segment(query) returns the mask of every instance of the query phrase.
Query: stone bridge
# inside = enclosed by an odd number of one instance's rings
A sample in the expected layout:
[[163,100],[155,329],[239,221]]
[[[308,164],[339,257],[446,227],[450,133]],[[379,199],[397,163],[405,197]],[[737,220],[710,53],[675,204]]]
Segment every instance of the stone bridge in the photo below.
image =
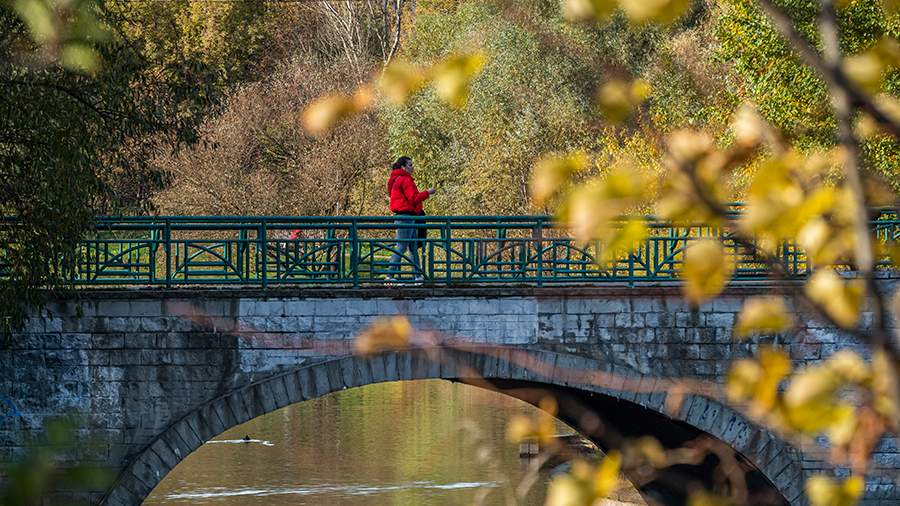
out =
[[[40,432],[49,417],[76,413],[84,422],[77,453],[68,458],[111,468],[118,477],[111,488],[78,496],[85,504],[138,505],[169,471],[194,450],[224,430],[287,405],[345,389],[385,381],[440,378],[488,387],[535,404],[547,393],[560,401],[559,417],[607,449],[622,438],[650,434],[670,448],[705,434],[735,450],[758,504],[806,504],[802,482],[811,472],[840,473],[714,399],[689,395],[677,409],[667,409],[665,377],[690,377],[721,383],[732,359],[751,355],[763,339],[733,343],[730,330],[745,296],[781,289],[768,285],[732,287],[720,298],[696,308],[689,307],[675,287],[458,288],[211,290],[88,290],[71,299],[56,299],[12,338],[12,348],[0,351],[0,391],[22,414],[0,421],[0,460],[8,461],[22,454],[26,440]],[[438,345],[393,351],[365,358],[352,355],[353,337],[382,315],[407,315],[421,339],[438,339]],[[802,307],[794,307],[800,329],[784,343],[798,368],[856,343],[818,321]],[[639,488],[645,496],[663,504],[683,504],[685,480],[712,486],[715,457],[698,466],[674,469]],[[900,504],[900,492],[886,475],[900,469],[900,455],[894,442],[884,440],[875,455],[876,473],[868,479],[865,504]],[[72,499],[72,493],[61,492],[50,504]]]

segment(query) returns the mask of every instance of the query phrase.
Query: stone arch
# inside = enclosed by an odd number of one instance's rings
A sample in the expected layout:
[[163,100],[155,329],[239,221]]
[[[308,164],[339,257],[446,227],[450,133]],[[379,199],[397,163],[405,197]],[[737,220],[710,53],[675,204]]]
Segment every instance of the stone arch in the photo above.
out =
[[[568,354],[543,351],[525,352],[496,347],[472,348],[464,350],[444,348],[398,350],[368,357],[349,356],[297,367],[237,388],[194,409],[162,431],[129,462],[100,503],[111,506],[140,504],[166,475],[182,460],[207,441],[228,429],[288,405],[342,390],[388,381],[443,379],[473,384],[513,395],[512,390],[522,385],[538,385],[591,395],[622,403],[698,432],[708,434],[730,446],[762,475],[788,504],[797,505],[805,503],[802,487],[805,477],[798,452],[778,437],[754,424],[727,406],[701,396],[688,396],[675,417],[664,414],[666,392],[640,393],[619,389],[614,385],[597,385],[581,381],[585,375],[571,372],[607,371],[639,381],[649,391],[661,379],[642,376],[629,368],[606,365],[598,361]],[[561,405],[560,418],[567,419],[565,408]]]

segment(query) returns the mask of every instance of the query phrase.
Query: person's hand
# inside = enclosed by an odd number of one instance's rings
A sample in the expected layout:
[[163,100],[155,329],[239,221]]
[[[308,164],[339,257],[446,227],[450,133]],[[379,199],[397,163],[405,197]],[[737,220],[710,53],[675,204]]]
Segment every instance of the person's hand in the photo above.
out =
[[434,188],[430,188],[427,190],[430,195],[435,193],[436,191],[436,189]]

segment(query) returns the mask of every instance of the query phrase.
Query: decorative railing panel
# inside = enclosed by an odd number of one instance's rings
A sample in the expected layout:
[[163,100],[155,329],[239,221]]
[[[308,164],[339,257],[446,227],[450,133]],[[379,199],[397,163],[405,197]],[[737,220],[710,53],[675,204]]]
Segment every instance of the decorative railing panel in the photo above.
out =
[[[704,226],[678,226],[650,221],[650,238],[630,251],[607,255],[599,241],[580,245],[559,225],[546,216],[462,217],[417,217],[414,227],[427,229],[427,238],[404,241],[415,245],[421,271],[413,271],[413,258],[408,248],[399,248],[393,217],[154,217],[98,218],[95,231],[80,243],[73,283],[85,286],[167,286],[236,285],[264,287],[290,285],[338,285],[353,286],[383,284],[388,277],[403,283],[413,282],[416,274],[422,275],[426,284],[459,284],[654,283],[676,281],[689,243],[703,237],[720,236],[736,263],[735,281],[765,280],[771,273],[763,261],[718,230]],[[778,255],[788,277],[805,277],[811,270],[803,251],[791,244],[782,244]],[[900,221],[894,213],[883,212],[871,223],[877,239],[884,242],[900,239]],[[9,245],[0,245],[0,278],[9,277]],[[15,222],[7,219],[1,226],[15,226]]]

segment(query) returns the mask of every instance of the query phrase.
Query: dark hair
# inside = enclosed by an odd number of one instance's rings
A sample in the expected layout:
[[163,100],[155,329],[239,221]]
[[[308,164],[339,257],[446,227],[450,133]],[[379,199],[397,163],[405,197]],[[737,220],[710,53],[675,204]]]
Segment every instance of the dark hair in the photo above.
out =
[[407,163],[412,161],[410,157],[405,156],[401,156],[392,164],[391,168],[394,169],[398,169],[405,168],[405,167]]

